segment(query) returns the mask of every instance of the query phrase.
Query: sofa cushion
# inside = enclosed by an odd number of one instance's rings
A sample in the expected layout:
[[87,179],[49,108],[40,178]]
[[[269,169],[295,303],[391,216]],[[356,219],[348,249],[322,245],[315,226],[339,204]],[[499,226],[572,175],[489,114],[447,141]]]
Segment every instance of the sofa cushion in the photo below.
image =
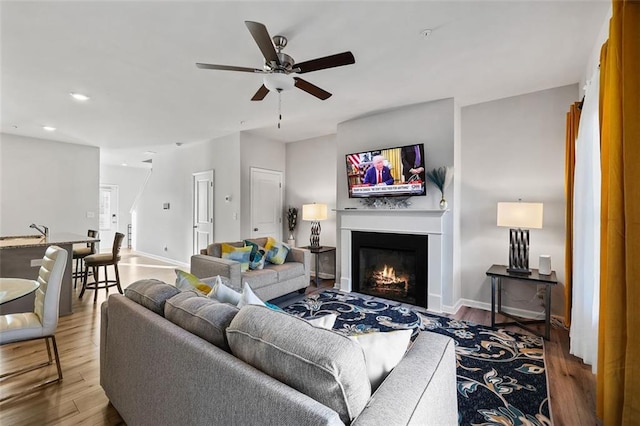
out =
[[131,284],[126,288],[124,293],[127,298],[162,316],[164,315],[164,305],[166,300],[181,292],[178,288],[172,285],[167,284],[157,279],[146,279],[137,281]]
[[271,269],[266,268],[261,270],[252,270],[242,273],[242,281],[248,283],[253,290],[258,289],[278,282],[278,276],[277,272]]
[[226,339],[226,335],[225,331],[239,310],[238,308],[226,303],[221,303],[213,299],[198,296],[198,294],[192,291],[185,291],[174,296],[166,301],[164,314],[167,319],[175,324],[226,351],[230,352],[229,346]]
[[299,277],[304,275],[304,267],[302,263],[296,262],[287,262],[281,265],[269,264],[265,265],[265,269],[271,270],[276,272],[278,281],[283,281]]
[[371,395],[370,383],[367,374],[363,351],[359,345],[347,337],[332,331],[315,327],[303,319],[261,306],[249,305],[242,308],[227,329],[227,338],[233,354],[240,359],[271,376],[307,395],[337,412],[342,420],[347,424],[362,411]]

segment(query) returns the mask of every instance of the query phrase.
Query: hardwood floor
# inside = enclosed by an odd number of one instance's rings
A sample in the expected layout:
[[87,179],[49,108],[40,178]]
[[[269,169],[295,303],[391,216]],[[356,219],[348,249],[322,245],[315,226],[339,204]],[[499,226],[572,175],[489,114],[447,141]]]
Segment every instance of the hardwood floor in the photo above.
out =
[[[105,291],[100,291],[97,304],[93,304],[93,293],[88,291],[82,299],[74,298],[73,314],[60,318],[56,336],[64,377],[62,383],[51,385],[26,397],[6,401],[0,405],[0,425],[74,425],[78,424],[103,425],[117,425],[124,424],[118,413],[109,403],[99,383],[99,357],[100,305],[105,299]],[[598,423],[595,417],[595,379],[589,368],[577,358],[569,354],[569,344],[568,331],[553,326],[550,341],[544,343],[552,414],[555,425],[594,425]],[[175,266],[124,251],[119,267],[123,288],[141,278],[155,278],[171,283],[175,281]],[[1,374],[31,362],[36,363],[46,359],[46,349],[43,341],[9,344],[0,348]],[[44,379],[55,376],[55,365],[22,376],[0,382],[0,396],[24,389]],[[490,324],[490,312],[465,307],[459,310],[453,317],[482,324]],[[324,280],[321,287],[331,287],[334,283]],[[319,291],[314,285],[307,288],[307,293]],[[524,332],[516,327],[508,327],[516,331]]]

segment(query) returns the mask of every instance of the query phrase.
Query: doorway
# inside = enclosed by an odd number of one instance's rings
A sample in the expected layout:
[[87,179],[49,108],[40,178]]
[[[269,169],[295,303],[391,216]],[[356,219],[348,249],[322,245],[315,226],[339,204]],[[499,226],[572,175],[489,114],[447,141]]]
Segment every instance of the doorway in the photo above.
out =
[[111,252],[115,233],[118,232],[119,216],[118,210],[119,200],[119,196],[118,185],[100,184],[99,203],[99,226],[100,252]]
[[282,190],[283,172],[256,168],[251,167],[251,237],[254,238],[271,236],[280,242],[282,239],[282,219],[283,211]]
[[205,249],[209,244],[213,243],[214,233],[214,174],[213,170],[202,172],[194,173],[192,189],[193,203],[193,254],[199,254],[201,249]]

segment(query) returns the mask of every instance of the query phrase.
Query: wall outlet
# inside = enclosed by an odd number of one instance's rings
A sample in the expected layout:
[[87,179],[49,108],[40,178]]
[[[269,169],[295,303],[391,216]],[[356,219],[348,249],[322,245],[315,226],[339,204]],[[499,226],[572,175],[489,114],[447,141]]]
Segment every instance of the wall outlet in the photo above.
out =
[[86,218],[89,218],[90,219],[95,217],[95,213],[92,211],[87,211],[86,214]]
[[165,244],[163,249],[164,251],[168,251],[168,246]]

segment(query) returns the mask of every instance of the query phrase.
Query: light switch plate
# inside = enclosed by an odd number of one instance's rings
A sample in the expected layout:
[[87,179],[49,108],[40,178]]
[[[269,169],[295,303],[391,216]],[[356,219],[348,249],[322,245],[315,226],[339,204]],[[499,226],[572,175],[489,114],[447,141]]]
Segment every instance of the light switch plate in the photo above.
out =
[[92,211],[87,211],[86,213],[86,217],[89,218],[93,218],[95,217],[95,213]]

